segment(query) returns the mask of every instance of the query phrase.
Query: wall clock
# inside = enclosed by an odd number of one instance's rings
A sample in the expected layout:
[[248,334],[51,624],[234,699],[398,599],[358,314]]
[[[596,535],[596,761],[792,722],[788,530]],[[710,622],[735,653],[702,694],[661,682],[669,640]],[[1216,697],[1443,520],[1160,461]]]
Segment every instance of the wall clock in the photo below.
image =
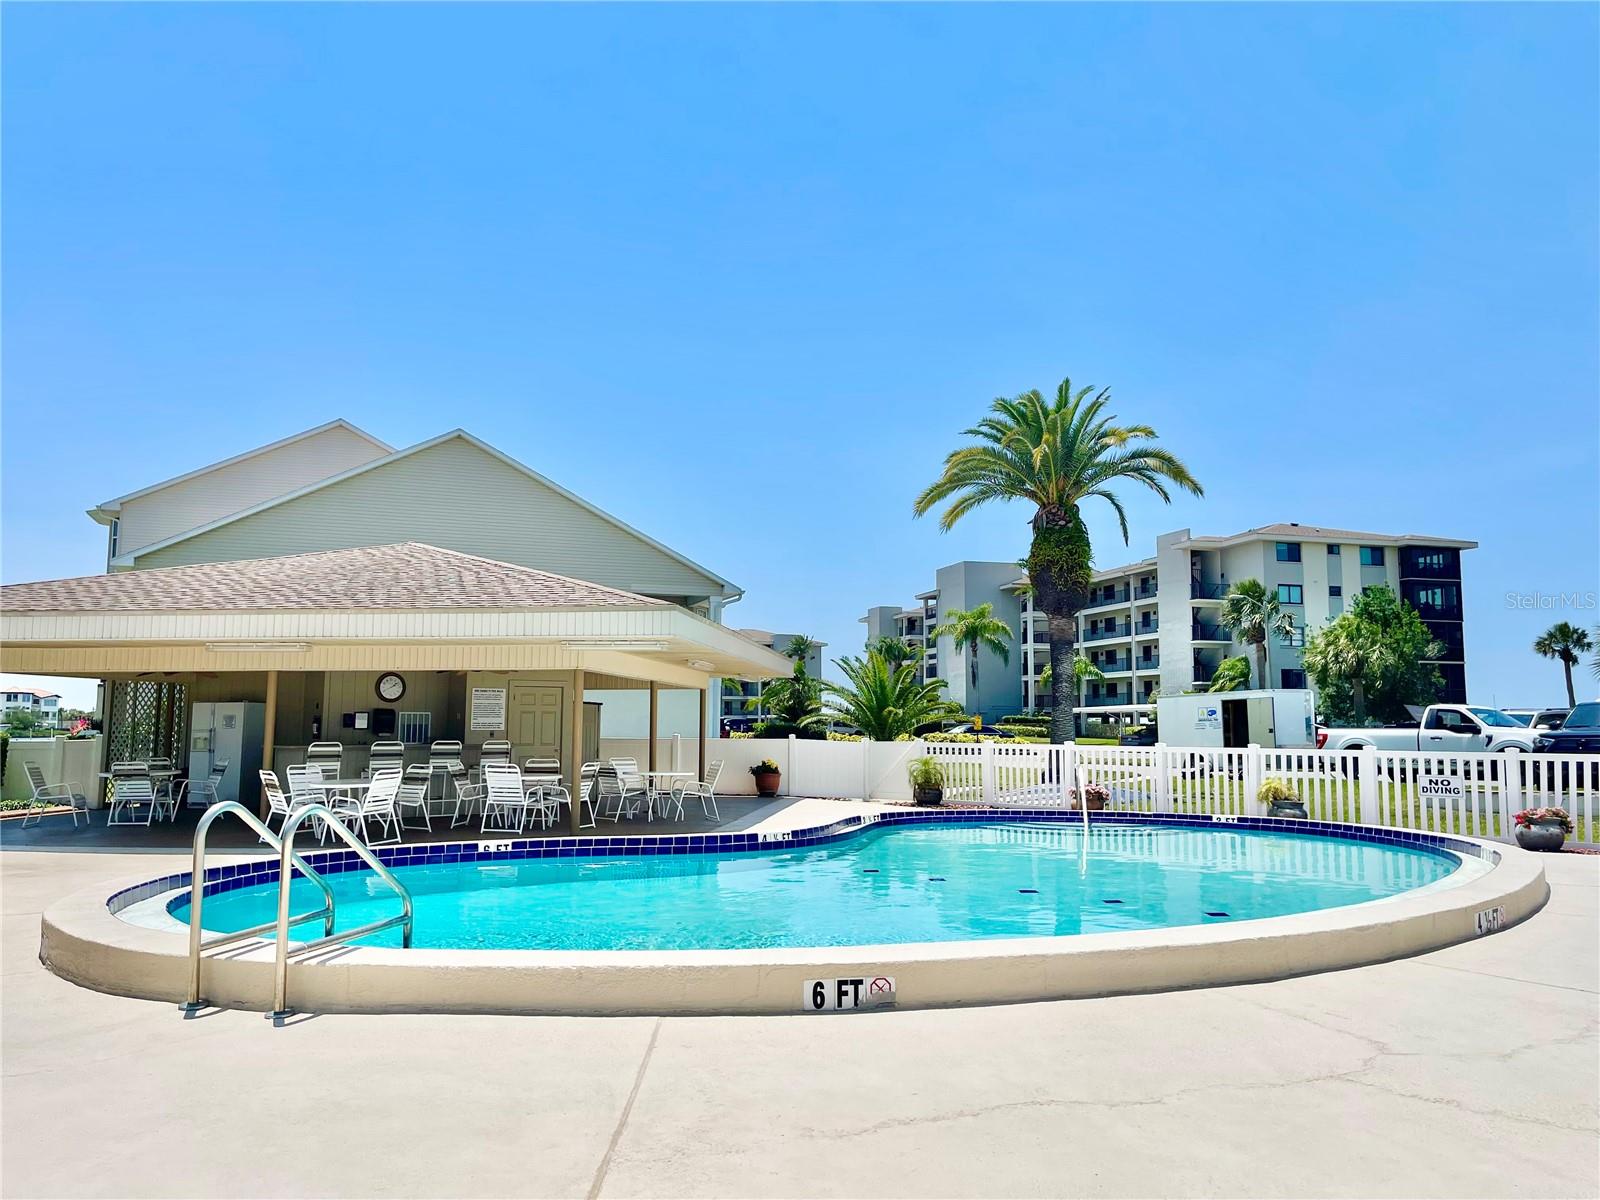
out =
[[379,698],[388,703],[394,703],[402,698],[406,689],[406,684],[404,679],[399,673],[388,672],[379,676],[376,682],[376,693]]

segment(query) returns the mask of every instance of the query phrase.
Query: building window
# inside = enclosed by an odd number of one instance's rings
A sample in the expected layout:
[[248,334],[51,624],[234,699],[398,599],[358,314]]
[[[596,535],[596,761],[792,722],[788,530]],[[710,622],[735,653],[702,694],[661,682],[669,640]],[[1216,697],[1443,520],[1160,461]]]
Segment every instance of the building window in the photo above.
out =
[[118,518],[113,518],[110,524],[109,541],[109,556],[114,559],[118,553],[118,549],[120,529],[120,522]]
[[431,744],[431,712],[400,712],[397,717],[398,740],[406,744]]
[[1328,594],[1331,598],[1337,598],[1342,597],[1342,586],[1338,585],[1329,585]]
[[1338,544],[1329,544],[1327,547],[1327,554],[1330,556],[1341,556],[1341,546]]
[[1296,563],[1301,562],[1301,543],[1278,542],[1276,546],[1276,560],[1280,562],[1291,562]]
[[1303,585],[1295,584],[1279,583],[1276,588],[1280,604],[1288,604],[1299,605],[1303,603]]
[[1360,565],[1365,566],[1383,566],[1385,562],[1384,548],[1375,546],[1361,546],[1360,551]]
[[1303,670],[1293,669],[1282,669],[1280,673],[1281,687],[1285,689],[1304,689],[1306,685],[1306,678]]

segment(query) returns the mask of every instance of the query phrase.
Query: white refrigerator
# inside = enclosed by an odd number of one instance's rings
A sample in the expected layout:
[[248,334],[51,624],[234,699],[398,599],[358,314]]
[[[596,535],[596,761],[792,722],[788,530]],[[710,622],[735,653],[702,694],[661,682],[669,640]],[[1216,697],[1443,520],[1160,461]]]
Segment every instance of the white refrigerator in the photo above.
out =
[[226,762],[227,766],[218,788],[219,799],[255,804],[259,796],[259,778],[256,772],[262,768],[265,715],[265,704],[253,702],[197,702],[193,703],[190,727],[189,780],[198,781],[209,777],[215,763]]

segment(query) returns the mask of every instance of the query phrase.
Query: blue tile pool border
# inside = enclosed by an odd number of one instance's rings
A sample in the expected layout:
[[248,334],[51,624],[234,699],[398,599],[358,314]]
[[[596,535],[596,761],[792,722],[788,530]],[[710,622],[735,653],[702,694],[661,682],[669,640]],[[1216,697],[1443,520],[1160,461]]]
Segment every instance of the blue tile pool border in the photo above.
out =
[[[378,860],[390,868],[478,862],[503,862],[552,858],[648,857],[665,855],[782,852],[841,840],[880,826],[915,824],[978,824],[1004,820],[1056,825],[1082,824],[1082,813],[1032,808],[970,808],[911,809],[851,815],[829,823],[799,830],[766,833],[638,834],[580,837],[500,838],[481,837],[469,841],[374,847]],[[1457,837],[1420,831],[1288,818],[1096,811],[1088,814],[1092,825],[1221,828],[1283,832],[1400,846],[1438,854],[1493,860],[1497,851]],[[206,897],[277,881],[279,860],[274,856],[207,869],[204,892]],[[192,887],[191,871],[166,875],[120,890],[107,899],[107,908],[114,913],[149,898]],[[318,874],[329,875],[368,869],[357,854],[348,850],[301,850],[301,856]],[[189,901],[187,889],[170,898],[167,907],[171,913]]]

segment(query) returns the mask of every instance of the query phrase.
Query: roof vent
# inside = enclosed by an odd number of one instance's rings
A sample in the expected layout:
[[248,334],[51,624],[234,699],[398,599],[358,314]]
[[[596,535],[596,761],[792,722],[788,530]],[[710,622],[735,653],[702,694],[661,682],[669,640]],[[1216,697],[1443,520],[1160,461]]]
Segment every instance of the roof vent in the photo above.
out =
[[1293,527],[1299,527],[1299,523],[1297,522],[1292,522],[1289,524]]

